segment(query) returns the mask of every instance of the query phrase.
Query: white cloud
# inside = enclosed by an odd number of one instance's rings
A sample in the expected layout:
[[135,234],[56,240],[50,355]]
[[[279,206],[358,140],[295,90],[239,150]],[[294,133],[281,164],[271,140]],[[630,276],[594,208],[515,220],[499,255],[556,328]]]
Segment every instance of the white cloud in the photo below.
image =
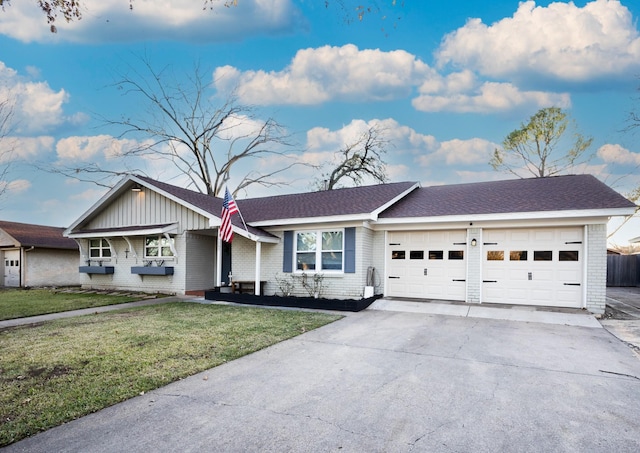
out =
[[434,152],[420,156],[418,159],[419,164],[423,166],[428,166],[437,163],[445,163],[448,165],[462,165],[485,164],[490,160],[492,152],[498,145],[484,139],[476,138],[465,140],[455,139],[439,143]]
[[70,196],[69,198],[72,200],[77,200],[93,202],[100,199],[107,192],[107,188],[91,188],[93,189],[88,189]]
[[[460,113],[480,113],[503,112],[519,107],[529,107],[538,108],[554,106],[567,109],[572,104],[568,93],[555,93],[539,91],[522,91],[511,83],[484,82],[472,90],[469,83],[459,85],[443,84],[437,87],[429,82],[420,88],[421,95],[413,99],[412,103],[416,110],[430,112],[450,111]],[[458,89],[468,89],[469,91],[458,91]]]
[[239,41],[245,37],[269,33],[284,33],[307,26],[299,10],[291,0],[242,0],[237,7],[225,8],[223,2],[212,2],[209,8],[203,8],[202,3],[191,0],[174,0],[170,2],[157,2],[146,0],[132,2],[133,9],[129,10],[129,1],[84,0],[81,4],[82,19],[67,23],[61,16],[56,22],[58,33],[50,33],[45,16],[34,1],[16,1],[6,6],[0,17],[0,33],[24,42],[60,42],[64,41],[81,43],[122,42],[165,39],[193,42]]
[[389,142],[388,153],[395,154],[409,152],[420,152],[435,146],[436,142],[434,136],[420,134],[410,127],[401,125],[395,119],[375,119],[368,121],[356,119],[340,129],[333,131],[326,128],[318,127],[312,129],[307,132],[307,148],[313,152],[328,151],[334,152],[358,139],[362,134],[372,127],[378,127],[382,132],[382,137]]
[[376,49],[359,50],[355,45],[349,44],[340,47],[327,46],[299,50],[286,68],[280,71],[248,71],[242,72],[231,66],[218,67],[213,74],[214,83],[219,91],[227,92],[237,89],[238,94],[244,102],[261,105],[280,104],[300,104],[304,105],[317,104],[333,100],[354,101],[388,100],[409,95],[412,89],[426,80],[437,75],[429,66],[406,51],[400,50],[387,52]]
[[12,194],[17,194],[22,193],[28,190],[32,186],[31,182],[25,179],[16,179],[18,180],[6,181],[0,181],[0,192],[4,192]]
[[37,137],[11,137],[14,140],[15,146],[13,153],[13,159],[18,160],[31,161],[49,152],[53,149],[54,142],[54,138],[50,136],[39,136]]
[[605,163],[625,164],[640,165],[640,153],[635,153],[630,151],[618,144],[606,144],[597,149],[597,154]]
[[537,6],[534,1],[521,2],[513,17],[503,19],[489,26],[478,19],[469,19],[465,26],[445,36],[436,54],[439,65],[452,64],[457,67],[469,68],[486,76],[499,77],[535,74],[567,81],[585,81],[604,77],[631,73],[640,69],[640,37],[631,12],[617,0],[595,0],[580,8],[572,2],[562,2],[550,3],[547,7]]
[[87,120],[87,115],[79,113],[69,118],[64,116],[63,105],[69,101],[69,94],[63,89],[56,91],[52,89],[47,82],[36,82],[21,76],[13,69],[8,67],[0,60],[0,99],[8,99],[12,106],[11,131],[15,133],[27,134],[47,131],[66,122],[77,124]]
[[126,152],[134,148],[140,144],[137,141],[128,139],[117,139],[108,135],[99,135],[95,136],[72,136],[59,140],[56,145],[56,151],[59,159],[67,161],[91,161],[100,156],[108,160],[120,157]]

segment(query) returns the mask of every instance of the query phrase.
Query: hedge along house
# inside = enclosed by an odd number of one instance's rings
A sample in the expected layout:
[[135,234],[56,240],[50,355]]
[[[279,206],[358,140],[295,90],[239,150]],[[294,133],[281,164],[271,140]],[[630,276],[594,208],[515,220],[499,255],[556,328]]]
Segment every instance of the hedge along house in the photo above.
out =
[[586,308],[595,313],[604,312],[606,269],[606,224],[610,216],[633,214],[636,206],[592,176],[578,175],[420,188],[417,183],[408,182],[235,201],[247,225],[245,229],[238,215],[233,216],[234,239],[231,247],[217,238],[223,200],[143,177],[129,176],[119,183],[64,233],[80,243],[82,284],[87,286],[190,294],[228,284],[230,274],[235,282],[252,282],[255,293],[273,294],[292,291],[294,295],[307,295],[301,284],[305,276],[310,287],[314,276],[321,275],[321,296],[333,298],[361,298],[372,285],[375,293],[390,297],[451,300],[472,303],[484,302]]
[[77,271],[77,264],[78,246],[74,241],[63,236],[64,228],[5,221],[0,221],[0,275],[4,276],[0,282],[0,286],[14,287],[69,286],[78,285],[80,280]]

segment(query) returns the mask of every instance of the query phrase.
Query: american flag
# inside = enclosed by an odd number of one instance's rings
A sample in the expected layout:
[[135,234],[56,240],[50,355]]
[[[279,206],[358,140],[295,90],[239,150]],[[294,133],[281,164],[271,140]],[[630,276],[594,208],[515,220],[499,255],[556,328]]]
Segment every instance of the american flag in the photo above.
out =
[[233,238],[233,233],[231,221],[231,216],[239,211],[238,210],[236,203],[233,199],[227,188],[225,188],[225,194],[223,202],[221,218],[221,224],[219,232],[222,240],[226,242],[231,243]]

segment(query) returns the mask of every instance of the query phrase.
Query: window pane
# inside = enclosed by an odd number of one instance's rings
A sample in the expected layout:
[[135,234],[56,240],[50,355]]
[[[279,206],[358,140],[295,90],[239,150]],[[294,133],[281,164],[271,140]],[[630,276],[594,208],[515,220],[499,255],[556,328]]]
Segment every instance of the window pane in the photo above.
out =
[[424,259],[424,251],[410,251],[410,259],[415,260],[420,260]]
[[504,251],[487,251],[487,260],[489,261],[504,260]]
[[579,252],[577,251],[560,251],[559,254],[559,261],[578,261],[579,259]]
[[339,231],[334,232],[322,232],[322,250],[342,250],[343,244],[342,233],[343,232]]
[[110,248],[106,248],[102,250],[102,256],[105,257],[111,257],[111,252]]
[[90,257],[100,257],[100,249],[90,249]]
[[297,233],[297,251],[316,251],[316,233]]
[[534,251],[534,261],[551,261],[552,259],[552,251]]
[[145,253],[146,256],[154,257],[158,256],[158,247],[147,247]]
[[464,251],[449,251],[448,254],[448,259],[451,260],[463,260],[464,258]]
[[527,251],[510,251],[510,260],[513,261],[527,261],[528,257],[527,256]]
[[442,250],[438,250],[440,251],[429,251],[429,259],[432,260],[441,260],[444,258],[444,254]]
[[315,252],[307,252],[303,253],[297,253],[297,269],[305,271],[308,270],[315,270],[316,265],[315,264],[316,255]]
[[342,270],[342,252],[322,252],[322,270]]
[[405,258],[405,251],[392,251],[392,259],[400,259],[404,260]]
[[158,238],[156,237],[146,237],[145,239],[145,243],[146,247],[157,247],[158,245]]
[[170,248],[168,247],[162,247],[161,250],[162,256],[169,257],[173,256],[173,254]]

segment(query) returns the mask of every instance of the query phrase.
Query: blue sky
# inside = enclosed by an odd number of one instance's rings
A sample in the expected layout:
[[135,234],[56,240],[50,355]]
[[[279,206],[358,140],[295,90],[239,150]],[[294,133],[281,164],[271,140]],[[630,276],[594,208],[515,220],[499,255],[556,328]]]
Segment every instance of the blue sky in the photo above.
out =
[[[196,62],[214,84],[210,96],[218,101],[234,88],[242,102],[256,106],[256,117],[277,119],[294,139],[296,146],[286,152],[297,160],[318,164],[331,162],[334,152],[371,125],[381,124],[391,144],[385,156],[391,181],[413,180],[428,185],[494,180],[511,177],[493,170],[487,162],[504,137],[541,108],[554,105],[568,110],[581,132],[594,137],[591,161],[573,171],[592,173],[623,194],[640,185],[640,147],[637,133],[623,132],[630,110],[640,107],[640,35],[638,2],[606,0],[566,2],[532,1],[410,1],[368,0],[381,9],[357,22],[351,8],[362,1],[345,0],[346,9],[313,0],[238,0],[238,7],[224,8],[218,1],[210,11],[203,11],[200,1],[176,0],[163,10],[154,1],[135,0],[132,12],[127,0],[84,0],[83,20],[68,24],[58,21],[58,34],[50,34],[44,15],[35,8],[35,0],[13,1],[0,16],[0,96],[9,93],[15,102],[13,131],[5,142],[15,144],[14,163],[6,181],[8,191],[0,202],[0,219],[66,227],[98,200],[106,189],[39,170],[33,164],[55,166],[97,161],[114,169],[124,166],[117,153],[144,137],[117,138],[123,130],[105,126],[100,118],[116,119],[123,115],[142,117],[147,110],[137,97],[124,95],[113,87],[121,74],[142,69],[141,58],[145,55],[156,69],[171,67],[178,78],[190,75]],[[310,181],[319,174],[317,170],[298,169],[287,188],[273,189],[255,188],[242,195],[259,196],[310,189]],[[179,184],[182,180],[163,164],[144,162],[146,174]],[[231,186],[252,170],[269,170],[280,163],[275,159],[254,162],[232,173]],[[640,234],[640,222],[632,221],[613,240],[620,244]]]

